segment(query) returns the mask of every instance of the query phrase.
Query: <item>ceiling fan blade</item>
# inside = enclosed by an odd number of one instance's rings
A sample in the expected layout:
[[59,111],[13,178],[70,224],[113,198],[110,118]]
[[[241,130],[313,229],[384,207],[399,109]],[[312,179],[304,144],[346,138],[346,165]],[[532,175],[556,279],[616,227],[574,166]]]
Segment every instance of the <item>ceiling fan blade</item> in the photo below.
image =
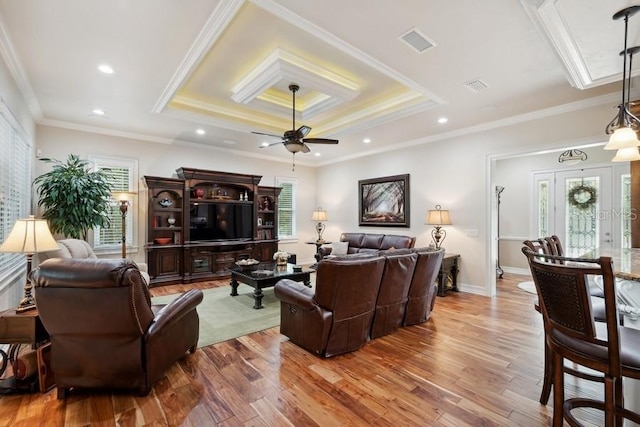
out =
[[284,143],[284,141],[276,141],[278,142],[271,143],[267,145],[262,145],[258,148],[264,148],[271,147],[271,146]]
[[305,144],[302,144],[302,147],[301,152],[304,153],[309,153],[311,151],[309,147]]
[[304,125],[299,128],[298,127],[297,133],[299,134],[299,138],[303,138],[307,136],[311,130],[311,128],[307,126]]
[[302,140],[304,141],[302,142],[308,143],[329,144],[338,144],[339,140],[334,139],[318,138],[306,138]]
[[259,132],[252,131],[251,133],[261,135],[270,136],[278,138],[282,138],[282,136],[280,135],[276,135],[267,133]]

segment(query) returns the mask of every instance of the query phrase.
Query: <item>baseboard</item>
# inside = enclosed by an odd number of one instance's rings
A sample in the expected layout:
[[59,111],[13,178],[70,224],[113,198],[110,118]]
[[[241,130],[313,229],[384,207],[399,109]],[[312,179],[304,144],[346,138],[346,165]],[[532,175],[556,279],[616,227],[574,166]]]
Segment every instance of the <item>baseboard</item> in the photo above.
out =
[[502,267],[503,271],[507,273],[521,275],[529,275],[531,274],[530,270],[525,268],[509,267]]

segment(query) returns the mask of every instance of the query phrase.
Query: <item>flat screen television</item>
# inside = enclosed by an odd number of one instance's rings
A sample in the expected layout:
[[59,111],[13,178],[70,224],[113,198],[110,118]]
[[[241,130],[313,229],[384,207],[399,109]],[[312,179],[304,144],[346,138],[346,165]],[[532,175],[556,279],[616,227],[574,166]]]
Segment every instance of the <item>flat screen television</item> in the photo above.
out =
[[213,241],[236,240],[251,240],[253,237],[253,205],[249,204],[219,203],[204,203],[192,204],[190,208],[190,241]]

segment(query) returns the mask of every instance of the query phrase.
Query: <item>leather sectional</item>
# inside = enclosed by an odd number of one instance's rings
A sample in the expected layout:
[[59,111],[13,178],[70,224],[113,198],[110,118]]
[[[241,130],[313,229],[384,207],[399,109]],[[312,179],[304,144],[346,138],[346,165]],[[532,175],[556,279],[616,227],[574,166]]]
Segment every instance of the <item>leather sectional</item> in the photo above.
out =
[[275,295],[281,302],[281,317],[280,332],[301,347],[323,357],[329,357],[359,349],[370,340],[392,333],[400,327],[422,323],[428,319],[433,309],[437,288],[436,278],[444,255],[444,249],[422,248],[390,250],[355,254],[323,259],[318,265],[315,290],[308,288],[301,283],[286,279],[279,281],[275,286]]

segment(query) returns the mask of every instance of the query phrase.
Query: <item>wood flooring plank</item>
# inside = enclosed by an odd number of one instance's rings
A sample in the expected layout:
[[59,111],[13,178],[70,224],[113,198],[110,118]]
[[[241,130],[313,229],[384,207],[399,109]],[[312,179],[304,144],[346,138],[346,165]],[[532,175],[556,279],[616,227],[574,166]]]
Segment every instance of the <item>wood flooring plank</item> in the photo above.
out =
[[[538,402],[543,372],[543,336],[541,316],[532,307],[537,296],[519,290],[515,285],[531,277],[506,274],[497,284],[497,296],[492,298],[459,292],[437,297],[432,319],[422,324],[401,328],[392,334],[373,340],[357,351],[325,359],[294,345],[275,327],[199,349],[172,366],[155,385],[148,396],[75,390],[64,400],[57,400],[55,390],[42,394],[0,396],[0,425],[61,427],[76,426],[223,426],[227,427],[292,425],[299,426],[456,426],[549,426],[553,405],[542,406]],[[567,376],[565,395],[602,398],[601,385]],[[230,285],[227,280],[151,288],[152,296],[182,292],[195,287],[202,289]],[[578,411],[579,416],[587,426],[601,425],[602,417],[597,411]]]

